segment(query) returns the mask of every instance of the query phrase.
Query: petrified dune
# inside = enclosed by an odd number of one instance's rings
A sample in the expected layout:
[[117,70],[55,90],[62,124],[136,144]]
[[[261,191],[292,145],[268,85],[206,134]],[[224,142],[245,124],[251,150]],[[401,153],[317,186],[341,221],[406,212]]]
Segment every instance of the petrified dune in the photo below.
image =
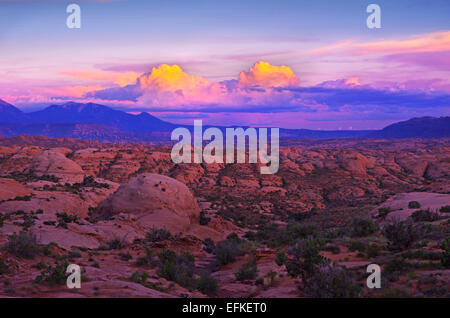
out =
[[146,228],[156,227],[159,228],[166,228],[173,232],[182,232],[188,230],[192,224],[197,224],[200,216],[200,209],[195,198],[187,187],[182,183],[174,179],[158,174],[145,173],[137,176],[131,179],[126,183],[121,185],[117,191],[102,202],[94,212],[92,216],[99,219],[107,219],[122,213],[127,214],[132,214],[137,216],[140,225]]
[[32,173],[38,176],[47,175],[51,175],[61,179],[61,182],[73,183],[82,182],[84,178],[85,173],[79,165],[73,161],[67,158],[65,155],[58,151],[48,150],[42,152],[35,156],[29,166],[26,170],[26,172]]

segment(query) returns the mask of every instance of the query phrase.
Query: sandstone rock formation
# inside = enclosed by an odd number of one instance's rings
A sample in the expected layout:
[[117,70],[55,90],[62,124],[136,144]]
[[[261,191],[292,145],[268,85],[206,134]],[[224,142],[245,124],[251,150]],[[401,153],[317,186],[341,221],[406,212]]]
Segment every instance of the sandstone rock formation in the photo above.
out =
[[85,174],[81,167],[78,164],[64,156],[60,151],[47,150],[42,152],[35,156],[29,166],[26,170],[26,172],[35,174],[36,176],[49,175],[54,176],[61,179],[60,182],[65,183],[75,183],[82,182]]
[[188,188],[180,182],[171,178],[162,175],[147,173],[136,176],[126,183],[120,186],[118,190],[99,205],[97,209],[93,214],[93,218],[107,219],[121,213],[137,215],[139,224],[144,227],[149,228],[153,227],[160,228],[165,228],[175,233],[188,230],[192,224],[198,223],[200,212],[197,202]]
[[27,188],[18,182],[14,180],[5,178],[0,178],[0,201],[3,201],[13,199],[17,197],[23,197],[31,194],[31,191]]

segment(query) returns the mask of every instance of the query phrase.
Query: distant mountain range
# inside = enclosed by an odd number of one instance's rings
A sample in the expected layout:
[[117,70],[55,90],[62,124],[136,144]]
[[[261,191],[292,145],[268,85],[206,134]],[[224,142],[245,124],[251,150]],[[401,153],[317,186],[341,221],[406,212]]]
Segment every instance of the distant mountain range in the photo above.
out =
[[[182,126],[161,120],[147,113],[142,113],[137,116],[102,105],[91,103],[86,104],[71,102],[60,105],[52,105],[42,110],[26,114],[14,106],[0,99],[0,137],[11,137],[23,134],[34,136],[59,137],[74,138],[86,140],[97,140],[101,142],[145,142],[152,141],[161,142],[170,141],[170,135],[173,129]],[[450,137],[450,117],[435,118],[431,117],[423,117],[408,120],[390,125],[381,130],[351,130],[323,131],[303,129],[280,129],[280,138],[288,138],[332,139],[339,138],[433,138]],[[183,126],[191,129],[191,126]]]

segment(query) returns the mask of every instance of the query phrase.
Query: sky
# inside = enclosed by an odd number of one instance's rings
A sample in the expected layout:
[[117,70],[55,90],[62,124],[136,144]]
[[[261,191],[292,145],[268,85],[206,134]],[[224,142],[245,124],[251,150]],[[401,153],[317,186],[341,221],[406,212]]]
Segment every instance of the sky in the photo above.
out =
[[[78,1],[81,11],[81,29],[70,29],[66,26],[68,1],[0,0],[0,98],[27,112],[70,101],[99,103],[132,113],[145,111],[161,119],[177,123],[191,124],[195,118],[211,125],[246,125],[264,127],[303,128],[327,130],[342,129],[379,129],[389,124],[414,117],[450,116],[450,0],[407,0],[387,1],[375,0],[317,1],[215,0],[116,0]],[[368,29],[366,7],[373,2],[381,7],[381,29]]]

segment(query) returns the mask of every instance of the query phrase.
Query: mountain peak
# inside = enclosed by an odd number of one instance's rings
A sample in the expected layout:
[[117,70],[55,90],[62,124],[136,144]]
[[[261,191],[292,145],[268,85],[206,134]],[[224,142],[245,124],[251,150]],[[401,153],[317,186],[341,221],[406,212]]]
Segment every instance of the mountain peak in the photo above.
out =
[[20,117],[24,116],[23,112],[11,104],[8,103],[1,99],[0,100],[0,110],[1,114],[0,117],[0,121],[6,121],[11,120],[16,121],[14,120],[20,119]]

